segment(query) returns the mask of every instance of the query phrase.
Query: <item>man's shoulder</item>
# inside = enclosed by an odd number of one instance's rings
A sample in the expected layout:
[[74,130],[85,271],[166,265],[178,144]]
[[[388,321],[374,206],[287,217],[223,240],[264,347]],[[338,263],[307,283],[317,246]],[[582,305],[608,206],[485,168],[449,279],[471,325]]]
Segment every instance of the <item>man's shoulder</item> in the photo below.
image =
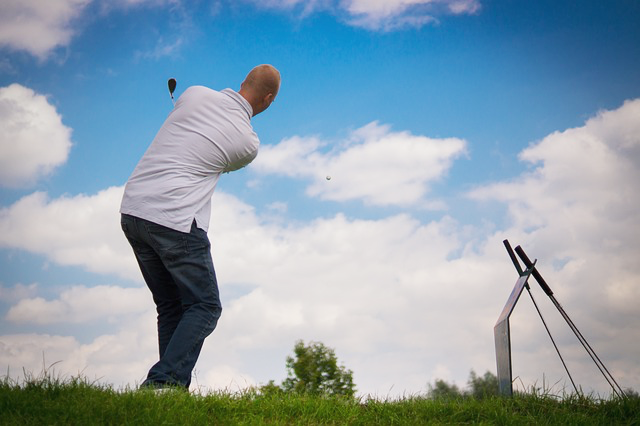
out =
[[187,88],[181,97],[183,96],[187,99],[208,102],[208,101],[225,104],[229,103],[233,104],[238,103],[242,103],[242,101],[239,94],[231,89],[225,89],[218,91],[205,86],[195,85]]
[[190,86],[184,91],[183,95],[194,96],[215,96],[220,95],[220,92],[202,85],[193,85],[195,86]]
[[221,108],[227,111],[242,111],[242,115],[246,116],[246,120],[250,121],[252,114],[252,108],[248,101],[241,95],[232,89],[228,88],[219,91],[203,86],[196,85],[194,86],[189,86],[181,96],[179,100],[190,105],[199,105],[203,108]]

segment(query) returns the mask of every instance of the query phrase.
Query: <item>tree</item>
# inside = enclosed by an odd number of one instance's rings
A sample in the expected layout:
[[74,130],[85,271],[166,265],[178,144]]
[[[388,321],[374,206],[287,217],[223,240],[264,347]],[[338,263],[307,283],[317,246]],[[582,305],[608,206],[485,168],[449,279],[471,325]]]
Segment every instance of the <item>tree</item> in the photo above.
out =
[[450,399],[464,397],[472,397],[477,399],[481,399],[499,395],[499,384],[496,376],[488,371],[481,378],[472,370],[471,370],[466,390],[460,390],[455,384],[451,384],[439,379],[436,380],[434,385],[428,384],[428,390],[427,397],[431,399]]
[[432,386],[430,383],[428,392],[427,397],[431,399],[446,399],[444,400],[460,398],[464,395],[455,384],[450,384],[440,379],[436,379],[435,384]]
[[477,399],[481,399],[499,395],[499,385],[497,376],[488,371],[481,377],[477,376],[477,374],[471,369],[468,385],[470,389],[470,395]]
[[334,350],[319,342],[311,342],[307,345],[301,340],[294,345],[294,357],[289,356],[285,359],[288,376],[282,383],[282,389],[286,392],[292,392],[314,394],[318,394],[353,397],[355,393],[355,386],[353,382],[353,372],[339,365]]

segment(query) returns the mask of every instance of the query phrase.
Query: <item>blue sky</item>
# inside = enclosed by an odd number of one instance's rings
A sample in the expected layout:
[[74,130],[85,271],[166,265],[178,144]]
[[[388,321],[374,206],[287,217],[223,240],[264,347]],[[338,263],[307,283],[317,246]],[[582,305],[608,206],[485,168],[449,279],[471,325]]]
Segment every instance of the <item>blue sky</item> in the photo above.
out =
[[[638,211],[637,178],[640,171],[640,7],[635,1],[533,2],[466,0],[408,1],[265,1],[62,0],[43,6],[38,1],[6,2],[0,7],[0,140],[0,316],[0,367],[39,369],[43,354],[65,372],[84,371],[116,385],[140,383],[155,354],[153,306],[116,222],[121,188],[172,107],[165,82],[170,76],[178,80],[177,96],[189,85],[236,89],[252,66],[269,62],[281,70],[282,88],[272,108],[252,120],[262,144],[258,158],[247,169],[224,176],[216,191],[210,236],[225,309],[220,327],[209,340],[198,368],[201,387],[242,387],[284,378],[284,360],[298,338],[324,341],[354,373],[360,392],[385,396],[421,392],[437,377],[464,385],[470,369],[495,371],[492,328],[517,277],[500,242],[507,238],[529,251],[569,312],[606,354],[624,386],[640,388],[639,351],[628,343],[639,339]],[[535,313],[524,307],[515,319],[524,346],[514,339],[514,368],[527,386],[553,376],[566,381]],[[566,346],[586,388],[607,392],[569,337]]]

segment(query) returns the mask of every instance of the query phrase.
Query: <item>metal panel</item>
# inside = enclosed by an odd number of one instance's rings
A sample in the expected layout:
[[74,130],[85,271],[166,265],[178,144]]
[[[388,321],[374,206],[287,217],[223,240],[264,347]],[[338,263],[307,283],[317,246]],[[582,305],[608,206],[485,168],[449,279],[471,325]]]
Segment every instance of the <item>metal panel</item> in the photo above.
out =
[[504,396],[512,396],[512,370],[510,348],[510,339],[509,322],[507,318],[506,320],[499,322],[494,328],[495,345],[497,368],[497,376],[500,394]]
[[505,306],[494,328],[494,334],[497,368],[497,376],[499,384],[500,394],[506,396],[512,396],[512,371],[511,354],[510,335],[509,318],[523,290],[527,285],[527,281],[533,269],[528,269],[517,281]]

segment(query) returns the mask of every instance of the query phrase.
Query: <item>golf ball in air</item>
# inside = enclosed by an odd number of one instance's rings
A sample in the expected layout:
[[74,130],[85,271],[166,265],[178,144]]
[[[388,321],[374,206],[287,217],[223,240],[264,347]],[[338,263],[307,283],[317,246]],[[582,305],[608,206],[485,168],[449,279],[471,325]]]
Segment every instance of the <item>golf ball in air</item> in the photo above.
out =
[[331,180],[331,176],[327,175],[326,178],[326,180]]

